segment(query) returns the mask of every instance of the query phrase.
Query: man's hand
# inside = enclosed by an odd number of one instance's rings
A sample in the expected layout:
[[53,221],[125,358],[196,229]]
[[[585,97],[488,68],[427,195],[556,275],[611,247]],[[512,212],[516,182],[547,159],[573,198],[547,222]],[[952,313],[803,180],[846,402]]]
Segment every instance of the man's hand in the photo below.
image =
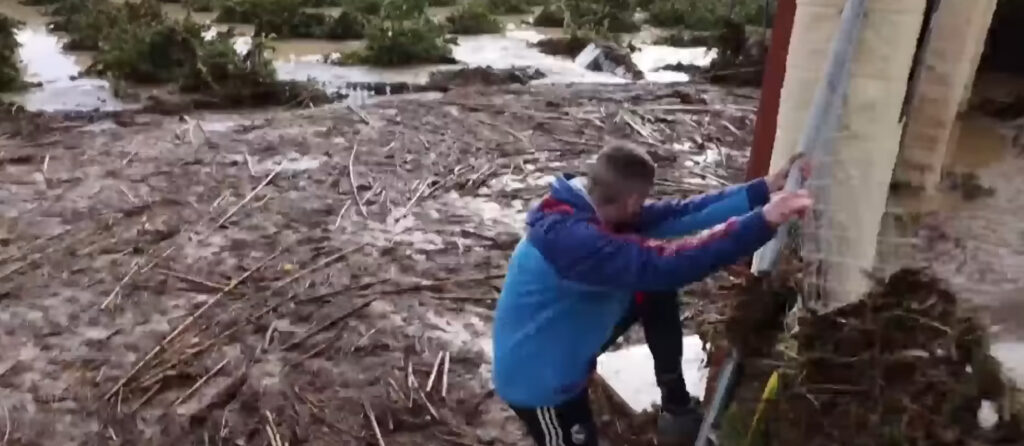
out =
[[772,193],[781,191],[785,185],[790,171],[795,168],[798,169],[803,178],[807,179],[810,175],[810,164],[803,153],[797,153],[790,158],[779,170],[769,175],[765,178],[770,190]]
[[787,222],[800,217],[813,206],[813,199],[807,190],[802,189],[797,191],[787,192],[781,192],[773,195],[770,202],[762,209],[766,220],[771,224],[775,226],[779,226]]

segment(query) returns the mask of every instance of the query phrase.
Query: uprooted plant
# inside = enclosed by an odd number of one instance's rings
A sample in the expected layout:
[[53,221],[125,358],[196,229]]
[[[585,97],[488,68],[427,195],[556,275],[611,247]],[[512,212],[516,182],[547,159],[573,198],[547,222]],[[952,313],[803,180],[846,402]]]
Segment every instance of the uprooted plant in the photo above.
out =
[[501,21],[489,10],[485,4],[478,0],[463,5],[450,15],[445,18],[450,33],[460,35],[487,34],[501,33],[502,27]]

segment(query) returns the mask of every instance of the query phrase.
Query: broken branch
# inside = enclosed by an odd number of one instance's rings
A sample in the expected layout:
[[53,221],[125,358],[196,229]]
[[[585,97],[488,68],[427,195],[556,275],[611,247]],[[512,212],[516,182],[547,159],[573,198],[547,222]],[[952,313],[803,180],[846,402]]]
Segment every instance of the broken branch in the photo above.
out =
[[206,382],[219,371],[228,363],[229,359],[225,358],[222,362],[198,381],[184,394],[177,399],[171,406],[176,406],[185,401],[190,397]]
[[269,256],[238,278],[234,280],[206,304],[194,313],[167,336],[156,346],[124,377],[104,396],[104,400],[108,400],[114,395],[150,361],[174,339],[179,335],[201,315],[220,300],[224,296],[236,287],[256,271],[264,266],[281,253],[284,249],[280,249]]
[[359,196],[354,171],[354,159],[358,148],[358,144],[354,144],[350,155],[349,164],[349,178],[353,196],[360,211],[364,218],[368,216],[365,208]]
[[239,203],[234,207],[223,217],[217,222],[216,226],[218,227],[222,225],[227,221],[239,210],[246,204],[276,176],[284,167],[284,163],[281,163],[254,189]]

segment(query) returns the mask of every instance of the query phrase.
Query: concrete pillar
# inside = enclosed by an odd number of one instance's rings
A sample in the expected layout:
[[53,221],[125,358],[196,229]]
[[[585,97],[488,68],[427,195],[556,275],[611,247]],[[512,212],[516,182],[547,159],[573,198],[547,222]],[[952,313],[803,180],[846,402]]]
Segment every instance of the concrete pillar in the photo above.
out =
[[932,21],[932,29],[923,48],[921,71],[908,110],[908,120],[895,176],[897,182],[920,188],[927,192],[934,192],[938,186],[950,146],[955,143],[957,114],[966,104],[995,7],[996,0],[942,0]]
[[[818,263],[810,292],[826,295],[828,306],[839,305],[860,298],[869,286],[864,272],[873,268],[877,239],[902,132],[900,114],[925,8],[925,0],[869,0],[862,33],[854,60],[849,89],[831,160],[816,160],[815,180],[809,185],[822,209],[819,220],[803,230],[824,241],[803,251],[805,260]],[[773,169],[783,163],[796,150],[818,84],[822,79],[828,52],[833,41],[845,0],[799,0],[779,112],[779,125],[772,158]]]

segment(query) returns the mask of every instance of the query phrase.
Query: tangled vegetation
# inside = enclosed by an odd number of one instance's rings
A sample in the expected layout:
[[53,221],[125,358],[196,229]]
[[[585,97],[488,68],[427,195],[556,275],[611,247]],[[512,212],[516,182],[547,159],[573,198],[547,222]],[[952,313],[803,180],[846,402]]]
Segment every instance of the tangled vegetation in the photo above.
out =
[[545,6],[532,18],[532,23],[534,26],[541,27],[560,28],[565,25],[565,12],[561,5],[554,4]]
[[626,33],[639,31],[640,27],[634,18],[635,8],[631,0],[563,0],[562,5],[565,12],[565,25],[569,34],[575,34],[581,32],[588,32],[600,35],[612,33]]
[[663,27],[681,27],[688,30],[703,31],[718,30],[725,19],[732,19],[747,25],[764,26],[766,19],[765,0],[654,0],[644,8],[648,13],[648,23],[654,26]]
[[367,23],[366,34],[366,44],[365,49],[343,55],[340,59],[331,62],[340,64],[365,64],[383,66],[441,63],[454,63],[450,42],[446,35],[445,27],[433,20],[427,13],[428,0],[390,0],[382,11],[379,17],[370,18]]
[[492,34],[501,32],[503,28],[500,20],[488,9],[486,5],[478,1],[473,1],[462,6],[450,15],[445,18],[450,33],[459,35]]
[[139,27],[144,27],[162,23],[166,18],[162,12],[159,2],[152,0],[141,0],[134,2],[115,3],[109,0],[65,0],[55,5],[50,12],[56,19],[51,24],[53,30],[67,32],[68,38],[63,47],[69,50],[95,51],[100,49],[101,42],[123,24],[132,24]]
[[87,72],[106,77],[117,85],[126,82],[152,84],[169,84],[186,93],[195,93],[222,106],[285,104],[314,91],[306,87],[278,81],[267,46],[261,38],[255,38],[251,48],[244,54],[239,54],[234,45],[232,31],[210,34],[210,28],[189,19],[173,20],[164,15],[157,0],[144,0],[117,2],[106,0],[63,0],[51,9],[56,18],[55,25],[68,33],[67,48],[97,51]]
[[317,38],[342,40],[363,38],[364,33],[364,19],[357,13],[344,9],[336,15],[305,10],[303,3],[296,0],[229,0],[222,5],[215,20],[219,22],[236,23],[255,23],[256,35],[272,35],[283,38]]
[[0,91],[9,91],[17,89],[23,85],[19,67],[19,59],[18,52],[19,44],[15,37],[15,31],[22,23],[4,14],[0,14]]
[[184,7],[188,10],[198,12],[213,12],[219,4],[219,0],[183,0],[182,3]]

